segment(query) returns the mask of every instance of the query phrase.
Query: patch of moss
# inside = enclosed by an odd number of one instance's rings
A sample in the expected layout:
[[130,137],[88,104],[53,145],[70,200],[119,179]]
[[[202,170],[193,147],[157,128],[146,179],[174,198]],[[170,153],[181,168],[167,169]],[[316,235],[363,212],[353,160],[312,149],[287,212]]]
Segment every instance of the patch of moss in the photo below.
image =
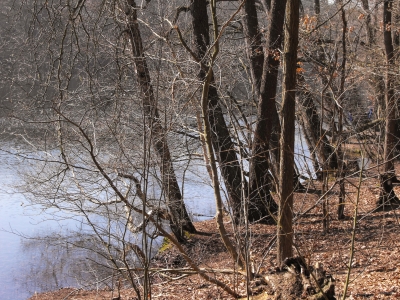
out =
[[[160,253],[169,249],[172,248],[173,244],[171,242],[168,238],[164,237],[163,242],[161,246],[158,251]],[[194,235],[186,231],[184,231],[184,235],[187,240],[188,240]]]
[[192,236],[192,234],[186,231],[184,231],[184,234],[185,238],[189,240]]
[[171,248],[172,247],[172,243],[171,242],[168,238],[164,237],[163,242],[161,246],[158,251],[160,253],[165,251]]

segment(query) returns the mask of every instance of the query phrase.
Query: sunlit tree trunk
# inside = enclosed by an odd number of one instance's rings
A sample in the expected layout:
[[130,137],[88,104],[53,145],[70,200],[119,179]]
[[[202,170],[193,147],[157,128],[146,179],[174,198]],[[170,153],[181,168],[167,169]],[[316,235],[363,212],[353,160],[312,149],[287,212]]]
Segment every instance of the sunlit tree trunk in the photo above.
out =
[[281,265],[284,259],[293,256],[292,248],[293,244],[293,228],[292,224],[293,214],[293,184],[294,162],[295,117],[295,101],[297,54],[298,41],[299,19],[299,0],[288,0],[287,3],[285,29],[285,39],[283,57],[282,112],[282,132],[280,141],[281,149],[279,188],[278,236],[277,253],[278,265]]
[[280,59],[280,50],[282,42],[284,17],[285,12],[286,0],[275,0],[271,1],[270,20],[268,29],[266,46],[264,50],[264,55],[263,70],[261,79],[257,115],[257,119],[252,146],[252,155],[250,161],[250,193],[249,220],[256,221],[267,217],[277,211],[277,206],[270,194],[270,182],[268,174],[269,166],[269,147],[274,124],[274,120],[278,120],[275,101],[276,97],[278,70]]
[[397,180],[395,176],[394,163],[395,154],[394,154],[398,140],[396,136],[396,101],[394,93],[394,49],[391,29],[392,23],[392,18],[393,0],[385,0],[384,3],[383,17],[384,35],[384,40],[386,59],[386,85],[385,92],[386,114],[385,132],[384,151],[384,168],[385,174],[382,174],[380,179],[381,183],[381,189],[379,199],[377,203],[377,209],[385,210],[393,208],[393,205],[400,206],[400,201],[394,192],[392,183]]
[[393,1],[391,0],[385,0],[384,3],[383,22],[384,30],[384,41],[387,67],[386,72],[386,87],[385,91],[386,113],[385,139],[384,150],[385,168],[385,172],[394,174],[394,153],[397,142],[396,133],[396,104],[394,92],[394,75],[391,73],[394,72],[394,50],[391,30]]
[[337,156],[338,166],[337,178],[339,178],[339,192],[338,215],[338,219],[344,219],[345,215],[344,214],[345,196],[346,198],[344,175],[345,177],[342,145],[343,119],[343,97],[345,89],[346,72],[347,54],[347,42],[346,35],[348,30],[346,14],[345,10],[343,6],[343,2],[344,1],[340,0],[341,7],[342,25],[342,60],[340,70],[341,70],[340,81],[339,96],[335,106],[338,113],[338,119],[336,143],[337,144],[336,151]]

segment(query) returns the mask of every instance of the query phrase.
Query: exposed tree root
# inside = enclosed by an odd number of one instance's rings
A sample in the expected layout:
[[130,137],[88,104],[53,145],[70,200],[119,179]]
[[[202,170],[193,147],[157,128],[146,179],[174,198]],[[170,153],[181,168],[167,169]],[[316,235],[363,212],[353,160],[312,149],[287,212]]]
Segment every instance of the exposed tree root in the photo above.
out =
[[272,274],[265,275],[264,278],[269,288],[268,294],[265,298],[261,297],[260,299],[271,299],[271,289],[272,293],[273,299],[297,299],[330,300],[335,299],[335,290],[334,279],[324,271],[321,264],[317,263],[315,267],[307,267],[302,258],[297,257],[284,260],[283,267]]

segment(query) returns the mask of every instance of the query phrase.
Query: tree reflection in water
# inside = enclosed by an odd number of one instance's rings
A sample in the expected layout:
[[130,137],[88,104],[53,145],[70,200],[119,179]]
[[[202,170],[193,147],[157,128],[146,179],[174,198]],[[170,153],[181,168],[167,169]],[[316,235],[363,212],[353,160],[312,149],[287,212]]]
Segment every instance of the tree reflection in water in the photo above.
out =
[[[22,238],[22,252],[28,259],[26,264],[16,277],[19,285],[31,293],[48,291],[59,289],[65,287],[76,287],[96,290],[106,288],[114,289],[116,283],[121,280],[120,276],[116,270],[114,264],[110,261],[110,257],[123,267],[123,261],[118,261],[121,256],[120,247],[113,247],[107,248],[94,236],[70,231],[67,235],[56,233],[49,233],[29,238]],[[131,250],[125,258],[126,262],[131,266],[138,266],[137,258]],[[140,282],[140,275],[137,273],[137,281]]]

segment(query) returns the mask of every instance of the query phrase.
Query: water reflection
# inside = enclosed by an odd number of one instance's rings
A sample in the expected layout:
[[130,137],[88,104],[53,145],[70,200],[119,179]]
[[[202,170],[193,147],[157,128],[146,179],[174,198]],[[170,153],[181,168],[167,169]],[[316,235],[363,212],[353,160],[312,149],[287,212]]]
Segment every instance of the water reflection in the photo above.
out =
[[[136,264],[138,258],[132,250],[121,260],[117,249],[124,249],[127,243],[135,244],[141,246],[142,242],[141,235],[133,236],[123,236],[125,217],[112,214],[110,210],[105,212],[115,224],[108,229],[105,221],[89,215],[91,223],[80,214],[70,215],[53,209],[44,211],[39,206],[26,206],[27,200],[10,187],[20,180],[16,170],[18,166],[25,170],[16,157],[3,153],[1,157],[0,174],[0,264],[5,271],[0,275],[0,286],[5,288],[0,290],[0,299],[7,299],[22,300],[36,292],[58,289],[69,286],[91,288],[111,287],[114,283],[116,274],[115,267],[124,267],[124,260],[131,266]],[[201,220],[212,217],[215,213],[214,199],[208,176],[204,169],[203,162],[200,160],[192,162],[189,168],[177,165],[177,173],[180,183],[184,182],[184,198],[189,211],[193,213],[194,220]],[[312,173],[307,150],[302,144],[301,133],[297,133],[296,158],[301,174],[308,172]],[[162,240],[152,241],[151,250],[153,254]],[[93,235],[93,228],[88,224],[97,224],[98,236]],[[109,241],[114,247],[105,247],[104,241]],[[77,193],[76,201],[80,201],[81,197]],[[110,257],[116,258],[114,263],[110,262]],[[155,199],[160,198],[155,190]],[[115,213],[122,210],[115,208]],[[103,195],[97,192],[96,197]],[[104,239],[100,240],[101,235]]]
[[[68,235],[60,235],[57,233],[50,233],[46,235],[42,235],[22,241],[22,253],[26,257],[28,262],[21,270],[21,276],[18,280],[18,284],[26,291],[44,291],[53,290],[69,286],[80,287],[91,289],[113,288],[117,279],[121,278],[116,270],[116,266],[111,262],[110,258],[114,259],[120,267],[123,267],[122,257],[118,247],[107,248],[93,235],[75,232]],[[139,265],[136,255],[132,251],[128,251],[123,259],[132,267]],[[153,253],[155,253],[155,249],[159,247],[160,239],[153,244]]]
[[[0,152],[0,265],[2,269],[0,276],[0,299],[24,300],[36,292],[47,291],[69,286],[91,288],[111,287],[116,279],[115,265],[110,263],[109,256],[103,243],[95,236],[86,219],[80,214],[67,214],[58,210],[44,210],[40,206],[29,205],[29,201],[12,187],[21,182],[17,170],[26,168],[18,158],[8,153]],[[207,183],[207,174],[201,172],[202,166],[193,166],[191,173],[181,174],[181,180],[185,179],[184,193],[188,210],[196,213],[195,220],[207,218],[215,214],[213,193],[211,187]],[[120,244],[123,239],[115,233],[121,233],[122,224],[119,229],[116,225],[110,232],[115,237],[112,242],[115,246],[111,253],[114,257],[118,257],[117,249],[123,249]],[[102,237],[107,230],[107,223],[90,215],[92,222],[104,228],[100,230]],[[125,241],[142,246],[141,235],[124,238]],[[131,265],[135,265],[136,256],[131,250],[125,259]],[[152,242],[151,249],[153,254],[163,240],[159,238]],[[204,177],[200,179],[199,174]],[[113,220],[118,221],[117,217]]]

